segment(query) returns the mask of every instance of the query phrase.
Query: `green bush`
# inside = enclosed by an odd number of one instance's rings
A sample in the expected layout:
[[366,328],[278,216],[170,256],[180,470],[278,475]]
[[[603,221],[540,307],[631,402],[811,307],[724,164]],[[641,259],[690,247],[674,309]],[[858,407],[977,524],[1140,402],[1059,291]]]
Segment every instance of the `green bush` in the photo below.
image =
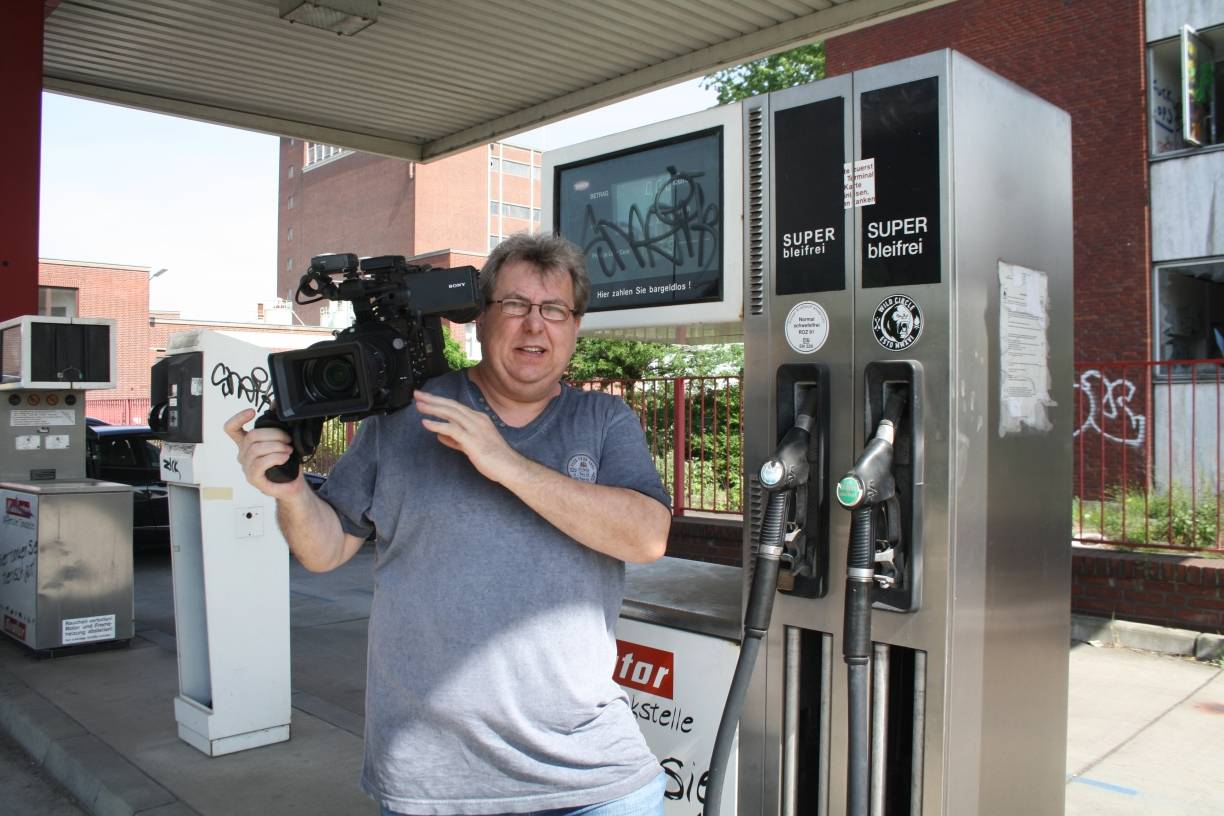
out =
[[1208,491],[1195,496],[1181,487],[1171,490],[1146,494],[1136,491],[1116,492],[1102,501],[1073,499],[1073,532],[1076,538],[1138,545],[1142,547],[1158,547],[1168,545],[1186,548],[1205,549],[1219,547],[1218,515],[1224,514],[1224,496],[1219,497]]

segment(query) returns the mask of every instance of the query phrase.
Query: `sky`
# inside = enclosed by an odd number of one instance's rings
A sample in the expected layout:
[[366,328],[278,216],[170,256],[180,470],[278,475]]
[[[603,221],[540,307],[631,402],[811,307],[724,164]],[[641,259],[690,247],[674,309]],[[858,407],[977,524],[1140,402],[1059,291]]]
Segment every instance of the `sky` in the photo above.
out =
[[[182,312],[184,318],[253,321],[258,303],[270,304],[276,296],[278,137],[55,94],[43,94],[39,256],[44,258],[149,267],[151,273],[166,270],[150,281],[150,308]],[[711,107],[716,103],[715,92],[700,89],[696,79],[505,139],[545,151]]]

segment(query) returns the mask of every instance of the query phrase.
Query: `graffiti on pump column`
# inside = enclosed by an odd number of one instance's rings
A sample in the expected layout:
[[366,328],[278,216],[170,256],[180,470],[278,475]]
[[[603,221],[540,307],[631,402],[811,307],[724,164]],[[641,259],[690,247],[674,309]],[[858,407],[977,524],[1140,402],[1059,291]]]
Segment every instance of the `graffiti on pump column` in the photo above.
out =
[[243,375],[231,370],[225,363],[217,363],[211,374],[211,385],[219,386],[223,396],[227,397],[236,395],[238,399],[246,399],[257,411],[261,412],[270,407],[272,393],[268,388],[269,376],[267,370],[260,366],[255,366],[248,375]]
[[[1083,431],[1091,429],[1111,441],[1133,447],[1141,447],[1145,442],[1146,417],[1132,413],[1130,403],[1137,391],[1135,384],[1125,378],[1110,380],[1098,370],[1093,369],[1082,372],[1074,388],[1080,391],[1086,403],[1084,420],[1072,435],[1077,436]],[[1127,433],[1121,437],[1105,432],[1098,420],[1098,410],[1100,417],[1107,421],[1116,421],[1122,418]]]
[[7,585],[13,583],[28,583],[35,573],[38,551],[37,541],[32,540],[0,554],[0,585]]

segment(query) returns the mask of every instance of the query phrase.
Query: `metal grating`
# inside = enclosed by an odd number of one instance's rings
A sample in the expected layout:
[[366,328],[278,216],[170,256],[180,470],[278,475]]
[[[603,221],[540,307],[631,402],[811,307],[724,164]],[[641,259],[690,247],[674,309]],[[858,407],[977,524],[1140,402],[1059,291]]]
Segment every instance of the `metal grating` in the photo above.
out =
[[759,315],[763,313],[765,280],[764,267],[764,189],[763,178],[765,170],[764,159],[764,112],[761,106],[755,104],[747,110],[747,196],[746,215],[748,226],[747,234],[748,294],[750,315]]

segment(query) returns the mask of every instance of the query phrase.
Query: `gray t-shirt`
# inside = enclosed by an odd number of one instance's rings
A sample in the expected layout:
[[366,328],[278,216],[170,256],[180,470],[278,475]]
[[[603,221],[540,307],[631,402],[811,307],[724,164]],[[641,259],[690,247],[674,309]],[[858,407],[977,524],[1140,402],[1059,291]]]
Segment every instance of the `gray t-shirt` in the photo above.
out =
[[[346,532],[362,536],[377,529],[375,592],[370,624],[363,787],[392,811],[411,814],[489,814],[575,807],[617,798],[645,785],[659,773],[659,764],[642,739],[625,694],[612,679],[615,656],[614,628],[623,597],[624,563],[581,545],[552,526],[503,487],[481,476],[462,453],[449,449],[422,427],[414,404],[394,414],[366,419],[319,494],[336,509]],[[619,398],[564,387],[539,417],[522,429],[504,426],[465,373],[451,373],[427,382],[425,389],[489,414],[511,446],[525,457],[579,480],[634,489],[668,504],[636,416]]]

